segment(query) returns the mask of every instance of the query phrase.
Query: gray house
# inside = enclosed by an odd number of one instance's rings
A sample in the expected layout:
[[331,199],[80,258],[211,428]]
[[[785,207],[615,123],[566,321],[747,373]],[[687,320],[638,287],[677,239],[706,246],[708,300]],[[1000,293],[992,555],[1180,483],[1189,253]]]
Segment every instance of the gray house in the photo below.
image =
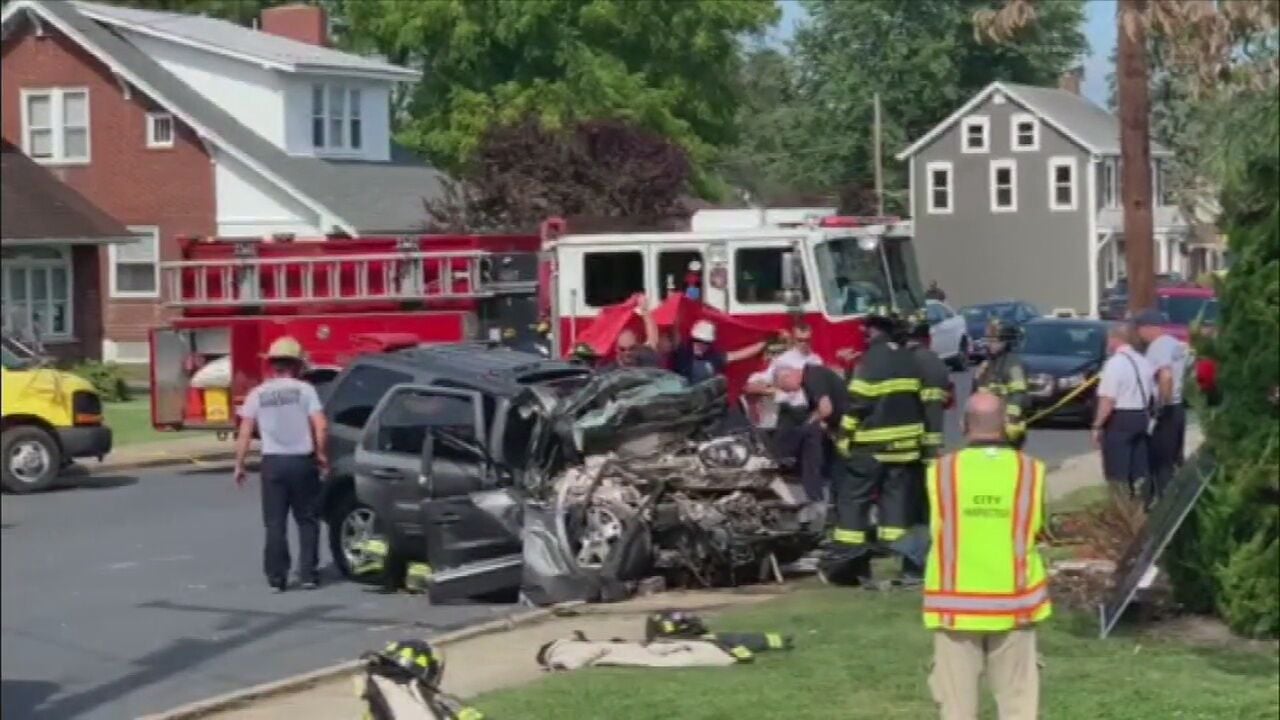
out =
[[[994,82],[896,157],[909,162],[910,204],[922,277],[938,281],[953,304],[962,305],[1009,297],[1031,301],[1045,311],[1066,307],[1088,315],[1095,312],[1100,294],[1124,275],[1124,243],[1119,184],[1119,124],[1116,117],[1079,95],[1079,74],[1067,74],[1058,89]],[[1152,143],[1156,266],[1158,272],[1186,272],[1191,232],[1164,183],[1168,149]]]

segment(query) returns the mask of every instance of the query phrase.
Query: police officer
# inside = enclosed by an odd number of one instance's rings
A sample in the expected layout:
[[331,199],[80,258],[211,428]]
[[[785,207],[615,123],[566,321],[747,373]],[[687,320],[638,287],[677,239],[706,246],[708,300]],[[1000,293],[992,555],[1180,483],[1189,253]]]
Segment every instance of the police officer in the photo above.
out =
[[1035,626],[1052,615],[1045,565],[1035,545],[1045,523],[1045,464],[1008,446],[1003,431],[1006,418],[999,398],[982,390],[971,396],[965,410],[966,449],[943,456],[930,466],[927,479],[932,543],[926,562],[923,610],[925,627],[934,631],[934,665],[928,684],[945,720],[978,718],[980,680],[984,675],[995,696],[1000,718],[1037,718],[1039,681]]
[[[1095,417],[1091,427],[1093,443],[1101,450],[1105,479],[1115,486],[1127,487],[1130,497],[1134,497],[1141,482],[1150,478],[1149,438],[1155,403],[1155,371],[1147,359],[1132,347],[1130,328],[1116,322],[1109,327],[1108,338],[1109,357],[1100,370]],[[1149,488],[1148,502],[1155,498]]]
[[1021,448],[1026,437],[1025,413],[1027,409],[1027,389],[1025,369],[1018,355],[1012,350],[1021,334],[1016,326],[994,319],[987,326],[987,341],[989,356],[979,367],[975,373],[973,387],[974,391],[985,390],[1002,399],[1005,404],[1006,419],[1005,428],[1010,443],[1016,448]]
[[245,465],[250,444],[256,429],[261,439],[260,475],[265,533],[264,570],[271,587],[280,592],[287,590],[290,559],[287,535],[287,518],[291,511],[298,530],[300,553],[298,574],[304,589],[318,588],[319,507],[322,475],[328,468],[326,442],[327,422],[314,386],[298,378],[303,368],[303,349],[295,338],[284,336],[273,342],[268,349],[269,377],[250,392],[239,411],[240,422],[237,440],[234,478],[237,485],[243,487],[247,480]]
[[848,386],[850,398],[849,412],[843,417],[840,450],[846,459],[846,478],[836,493],[837,519],[829,548],[818,568],[826,580],[841,584],[867,584],[870,580],[871,523],[870,514],[873,496],[878,493],[878,541],[900,554],[913,519],[910,510],[912,466],[920,461],[920,442],[924,427],[920,398],[921,382],[911,351],[890,341],[898,321],[886,308],[877,308],[864,317],[868,344]]
[[[943,423],[950,390],[950,378],[948,366],[928,346],[931,328],[925,316],[918,314],[908,319],[904,332],[905,347],[911,352],[920,373],[921,382],[920,397],[924,412],[924,430],[921,440],[921,462],[913,467],[912,497],[913,525],[928,525],[928,508],[925,487],[925,465],[938,457],[944,444]],[[903,575],[913,580],[921,576],[923,568],[904,556]]]

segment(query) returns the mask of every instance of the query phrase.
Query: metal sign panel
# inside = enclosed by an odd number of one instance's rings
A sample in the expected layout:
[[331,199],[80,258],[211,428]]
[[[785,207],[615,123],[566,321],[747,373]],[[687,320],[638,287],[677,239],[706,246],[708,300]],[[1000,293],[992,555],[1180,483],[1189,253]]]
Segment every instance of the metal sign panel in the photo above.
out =
[[1099,605],[1100,637],[1105,639],[1113,629],[1140,589],[1148,588],[1156,576],[1156,561],[1190,512],[1217,470],[1218,465],[1208,452],[1200,450],[1175,475],[1166,494],[1152,510],[1143,529],[1127,549],[1117,564],[1115,575],[1117,582],[1104,602]]

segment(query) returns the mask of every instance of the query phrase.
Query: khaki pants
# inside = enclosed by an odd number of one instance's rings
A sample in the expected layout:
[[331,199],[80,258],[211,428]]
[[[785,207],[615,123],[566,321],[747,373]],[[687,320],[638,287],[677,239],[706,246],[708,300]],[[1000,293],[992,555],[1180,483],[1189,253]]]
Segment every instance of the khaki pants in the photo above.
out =
[[991,633],[934,631],[934,666],[929,679],[930,690],[939,706],[942,720],[977,720],[979,712],[980,679],[984,671],[997,702],[1000,720],[1035,720],[1038,711],[1039,678],[1035,631],[1032,627],[1007,632]]

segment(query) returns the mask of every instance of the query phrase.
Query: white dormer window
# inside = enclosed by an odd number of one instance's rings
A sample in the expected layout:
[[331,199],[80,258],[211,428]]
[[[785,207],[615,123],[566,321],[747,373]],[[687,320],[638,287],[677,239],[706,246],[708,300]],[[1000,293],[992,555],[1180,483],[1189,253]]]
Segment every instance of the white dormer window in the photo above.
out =
[[358,151],[362,148],[361,89],[337,84],[313,84],[312,89],[312,144],[315,149],[330,152]]
[[148,113],[146,117],[146,147],[150,149],[165,149],[174,147],[175,139],[174,119],[170,113]]
[[1013,151],[1039,151],[1039,122],[1035,116],[1025,113],[1018,113],[1011,116],[1010,136]]
[[1016,161],[1009,159],[1002,159],[990,161],[990,207],[992,213],[1012,213],[1017,211],[1017,168]]
[[961,141],[962,145],[961,149],[963,153],[985,153],[989,151],[990,122],[988,116],[972,116],[964,119],[962,125]]

